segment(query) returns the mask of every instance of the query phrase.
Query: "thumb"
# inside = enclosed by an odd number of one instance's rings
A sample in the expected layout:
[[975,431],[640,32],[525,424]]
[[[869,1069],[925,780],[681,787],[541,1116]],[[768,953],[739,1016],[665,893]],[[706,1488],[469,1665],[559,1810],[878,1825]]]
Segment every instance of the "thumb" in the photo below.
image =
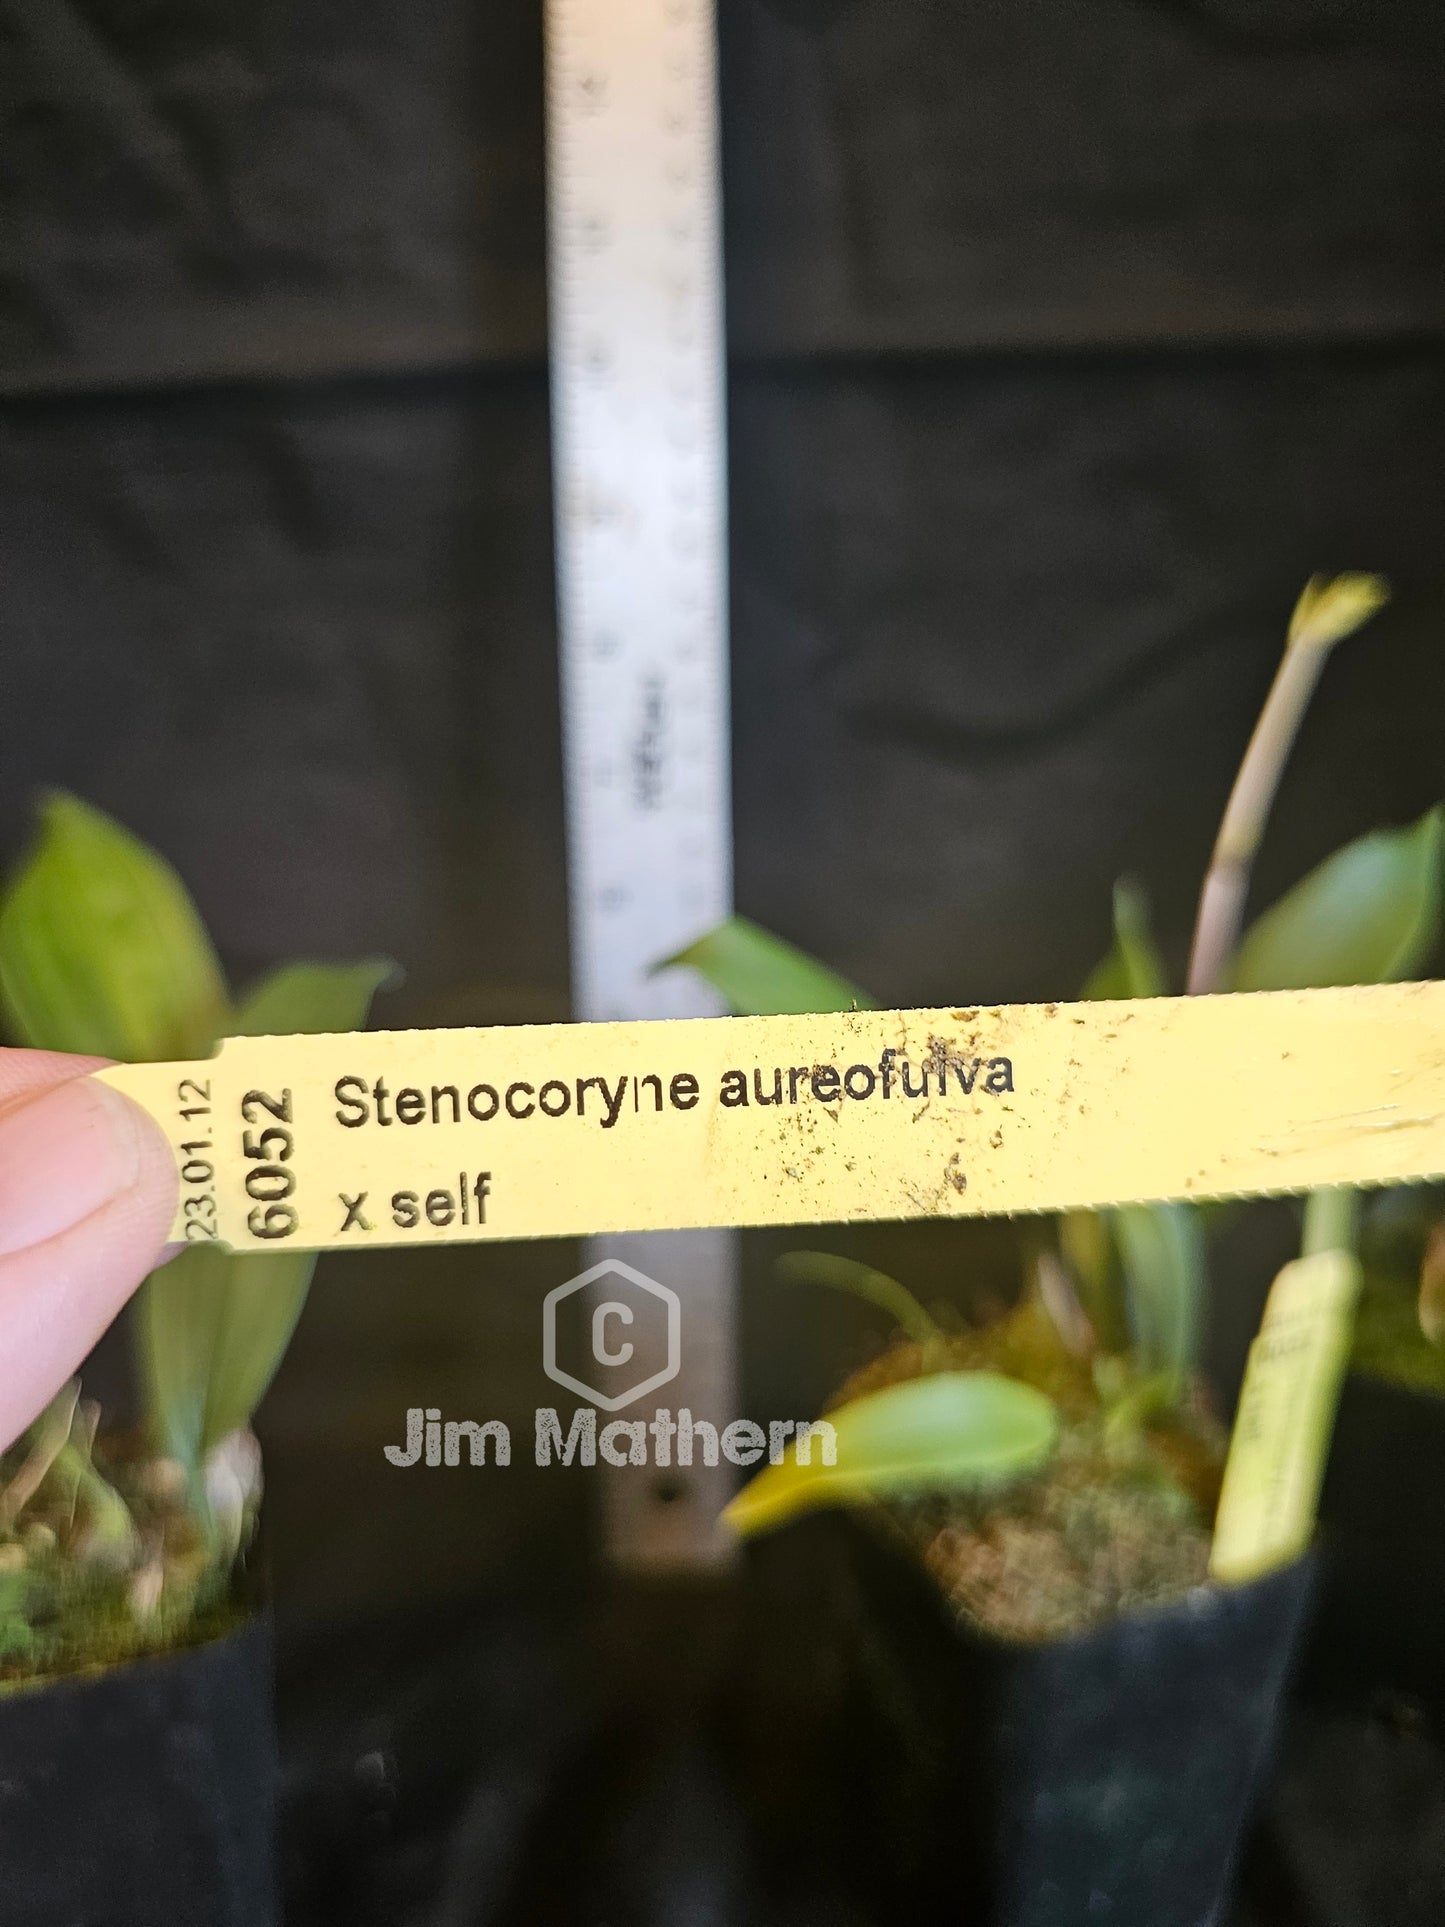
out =
[[6,1051],[3,1084],[28,1086],[0,1102],[0,1446],[11,1443],[75,1370],[136,1286],[162,1258],[175,1206],[177,1182],[172,1155],[154,1120],[120,1093],[84,1074],[94,1062]]

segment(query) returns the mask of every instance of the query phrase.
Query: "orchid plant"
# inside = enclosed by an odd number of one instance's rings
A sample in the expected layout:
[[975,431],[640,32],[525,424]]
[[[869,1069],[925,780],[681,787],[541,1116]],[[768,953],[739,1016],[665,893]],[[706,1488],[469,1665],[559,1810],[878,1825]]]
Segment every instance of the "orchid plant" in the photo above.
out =
[[[1367,622],[1388,598],[1387,584],[1373,575],[1312,579],[1293,610],[1282,660],[1240,765],[1201,889],[1184,993],[1274,990],[1403,980],[1423,968],[1440,932],[1445,805],[1436,805],[1411,826],[1372,832],[1338,850],[1245,929],[1244,914],[1254,862],[1288,756],[1332,648]],[[950,1349],[931,1317],[896,1281],[833,1254],[794,1254],[784,1272],[857,1293],[879,1307],[918,1350],[918,1375],[830,1412],[838,1437],[837,1467],[787,1462],[765,1470],[735,1499],[729,1515],[740,1532],[752,1532],[810,1507],[978,1487],[1040,1468],[1058,1437],[1057,1415],[1041,1387],[992,1372],[950,1370]],[[1088,1366],[1104,1424],[1117,1437],[1198,1398],[1210,1207],[1168,1203],[1064,1214],[1026,1237],[1024,1317],[1047,1314],[1063,1350]],[[705,976],[739,1015],[872,1008],[876,1001],[825,965],[743,918],[732,918],[659,967],[686,966]],[[1151,934],[1146,898],[1136,885],[1122,880],[1113,891],[1113,947],[1082,988],[1086,999],[1154,997],[1169,992],[1168,973]],[[1330,1189],[1306,1200],[1303,1250],[1355,1249],[1358,1213],[1354,1192]]]
[[[281,1362],[307,1295],[316,1256],[306,1253],[238,1257],[213,1245],[189,1245],[146,1279],[128,1313],[140,1390],[141,1430],[129,1437],[72,1380],[0,1461],[0,1685],[199,1638],[232,1608],[235,1571],[252,1532],[260,1497],[260,1456],[250,1422]],[[356,1029],[394,968],[385,959],[283,965],[234,998],[196,906],[171,865],[108,816],[65,793],[44,799],[38,838],[0,902],[0,1020],[9,1043],[132,1061],[205,1058],[224,1036]]]

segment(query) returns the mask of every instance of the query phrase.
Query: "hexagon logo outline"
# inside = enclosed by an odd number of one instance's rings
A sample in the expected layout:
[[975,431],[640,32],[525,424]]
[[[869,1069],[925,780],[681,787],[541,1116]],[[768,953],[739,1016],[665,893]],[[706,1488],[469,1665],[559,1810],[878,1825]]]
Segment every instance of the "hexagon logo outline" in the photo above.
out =
[[[610,1412],[621,1410],[678,1375],[681,1367],[681,1303],[679,1294],[618,1259],[606,1258],[547,1293],[543,1307],[543,1369],[548,1378]],[[561,1301],[606,1276],[616,1276],[631,1283],[665,1303],[667,1320],[667,1360],[666,1367],[619,1396],[609,1396],[562,1370],[557,1361],[556,1335],[556,1307]]]

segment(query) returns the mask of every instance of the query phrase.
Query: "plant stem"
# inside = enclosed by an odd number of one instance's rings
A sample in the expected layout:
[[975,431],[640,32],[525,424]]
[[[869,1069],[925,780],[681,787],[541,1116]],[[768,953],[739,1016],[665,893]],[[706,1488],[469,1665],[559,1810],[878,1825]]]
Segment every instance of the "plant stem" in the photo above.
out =
[[1186,986],[1188,995],[1206,994],[1218,988],[1225,965],[1237,942],[1253,864],[1282,772],[1329,652],[1319,648],[1287,648],[1239,769],[1223,817],[1201,893]]
[[1349,1187],[1332,1187],[1311,1192],[1306,1201],[1300,1256],[1310,1256],[1329,1250],[1355,1251],[1358,1236],[1359,1210],[1358,1192]]
[[[1310,579],[1291,616],[1285,652],[1243,758],[1225,810],[1201,892],[1186,985],[1187,995],[1207,994],[1217,989],[1238,940],[1253,864],[1288,757],[1332,646],[1367,620],[1388,599],[1389,587],[1379,576],[1347,575],[1330,580]],[[1357,1193],[1345,1187],[1316,1191],[1307,1198],[1301,1255],[1336,1249],[1355,1251],[1359,1212]]]
[[1239,934],[1252,868],[1284,767],[1332,646],[1366,620],[1385,600],[1389,590],[1378,577],[1342,576],[1330,581],[1311,579],[1292,614],[1285,651],[1241,763],[1222,820],[1200,897],[1186,987],[1188,995],[1206,994],[1218,989]]

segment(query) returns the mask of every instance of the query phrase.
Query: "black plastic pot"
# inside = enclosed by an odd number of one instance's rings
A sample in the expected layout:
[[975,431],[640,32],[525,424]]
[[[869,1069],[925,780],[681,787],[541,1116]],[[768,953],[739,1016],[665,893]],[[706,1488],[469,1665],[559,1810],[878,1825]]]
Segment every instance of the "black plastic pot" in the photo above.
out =
[[273,1835],[277,1772],[269,1621],[259,1616],[211,1643],[140,1661],[94,1677],[62,1680],[0,1700],[0,1917],[7,1927],[274,1927]]
[[920,1567],[862,1524],[840,1514],[828,1527],[845,1535],[857,1588],[860,1703],[848,1725],[857,1749],[849,1777],[859,1791],[851,1832],[873,1836],[858,1858],[870,1904],[881,1919],[956,1919],[984,1927],[1203,1927],[1224,1917],[1242,1834],[1271,1759],[1286,1684],[1311,1586],[1307,1560],[1244,1588],[1203,1588],[1177,1605],[1132,1616],[1091,1634],[1041,1645],[1014,1644],[962,1630]]
[[1445,1608],[1445,1398],[1352,1373],[1343,1388],[1321,1500],[1322,1571],[1318,1614],[1308,1647],[1306,1679],[1314,1696],[1347,1703],[1397,1695],[1417,1702],[1438,1732],[1445,1733],[1445,1641],[1440,1634]]

